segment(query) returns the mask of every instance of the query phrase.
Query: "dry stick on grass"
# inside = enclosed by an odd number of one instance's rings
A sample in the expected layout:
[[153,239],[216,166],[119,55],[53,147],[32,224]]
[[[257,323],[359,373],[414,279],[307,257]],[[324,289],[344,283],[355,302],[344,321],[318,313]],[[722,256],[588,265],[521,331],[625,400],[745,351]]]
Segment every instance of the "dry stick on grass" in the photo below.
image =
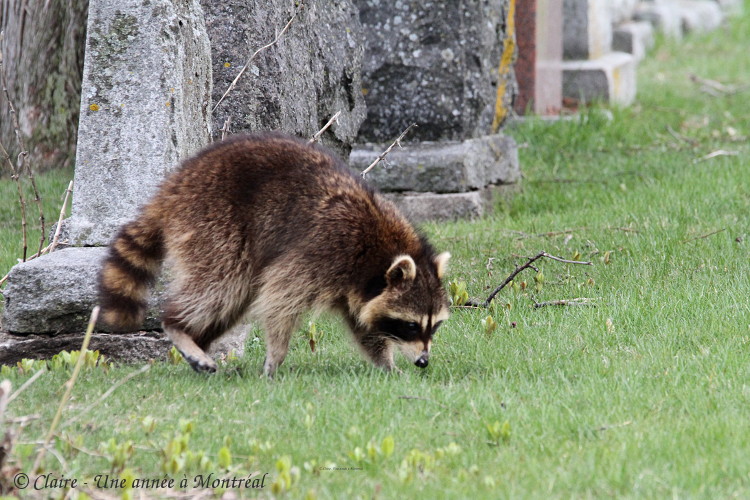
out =
[[386,157],[397,144],[400,148],[401,146],[400,142],[409,131],[412,127],[417,127],[417,123],[413,123],[407,127],[384,152],[379,155],[366,169],[361,172],[362,177],[365,178],[366,174],[372,170],[379,162],[383,161]]
[[80,355],[72,373],[71,377],[65,384],[65,392],[61,400],[48,432],[43,442],[43,445],[35,460],[32,470],[35,474],[38,471],[45,454],[47,450],[47,446],[51,440],[60,421],[63,410],[69,399],[78,376],[83,364],[85,356],[92,333],[98,318],[100,309],[99,306],[95,306],[92,311],[80,352]]
[[300,2],[299,5],[287,23],[275,38],[274,40],[258,49],[252,54],[233,81],[231,83],[229,87],[212,109],[212,113],[214,113],[218,107],[232,90],[235,88],[240,78],[248,68],[250,64],[259,53],[275,45],[283,35],[289,28],[296,17],[304,6],[304,2]]
[[739,155],[739,151],[716,150],[702,157],[695,159],[692,163],[697,163],[721,156],[735,156]]
[[310,144],[315,143],[319,140],[322,135],[333,123],[337,121],[341,111],[337,111],[325,125],[308,141]]
[[680,243],[687,243],[689,242],[707,238],[716,234],[726,231],[726,228],[721,228],[723,229],[716,230],[712,232],[702,235],[687,239],[681,241]]
[[[2,82],[3,91],[7,101],[12,122],[18,146],[20,151],[15,169],[14,174],[20,176],[24,168],[24,166],[31,184],[36,204],[38,209],[41,235],[37,253],[41,252],[46,238],[45,231],[45,221],[41,199],[29,161],[27,161],[28,152],[25,146],[19,124],[17,113],[10,97],[7,85],[7,79],[2,57],[0,53],[0,78]],[[24,250],[23,259],[25,262],[27,250],[25,245]],[[0,33],[0,43],[2,40],[4,34]],[[8,156],[7,152],[3,149],[5,156]],[[19,190],[20,188],[20,179],[19,182]]]
[[522,271],[529,268],[533,268],[533,263],[542,258],[548,258],[556,261],[570,264],[585,265],[593,265],[592,262],[584,261],[578,261],[563,259],[544,252],[541,252],[536,255],[528,259],[527,262],[522,265],[517,267],[504,281],[504,282],[495,289],[482,304],[470,304],[476,307],[480,307],[487,308],[496,295]]

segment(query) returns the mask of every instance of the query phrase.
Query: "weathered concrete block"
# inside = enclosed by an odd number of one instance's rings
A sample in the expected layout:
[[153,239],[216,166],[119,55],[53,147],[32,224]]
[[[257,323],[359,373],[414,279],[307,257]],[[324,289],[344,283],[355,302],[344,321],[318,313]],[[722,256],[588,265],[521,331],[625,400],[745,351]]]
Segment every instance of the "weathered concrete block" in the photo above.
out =
[[611,51],[612,43],[612,10],[608,0],[564,0],[563,5],[564,22],[563,27],[563,57],[567,60],[575,60],[598,59]]
[[[265,50],[255,58],[234,89],[218,107],[213,117],[214,136],[218,136],[225,121],[231,117],[230,130],[236,132],[278,129],[303,137],[310,137],[322,127],[335,112],[341,111],[338,121],[322,138],[322,142],[346,156],[366,114],[361,81],[363,37],[357,9],[351,0],[311,0],[306,2],[288,30],[275,45]],[[264,0],[227,0],[223,1],[201,0],[212,45],[214,85],[213,100],[217,103],[253,52],[274,40],[293,14],[296,2],[289,1],[275,2]]]
[[596,99],[602,99],[609,102],[625,105],[632,103],[636,94],[636,66],[635,59],[632,55],[621,52],[613,52],[595,60],[575,61],[563,61],[563,93],[564,97],[574,100],[590,101]]
[[90,0],[83,79],[72,216],[69,222],[70,237],[75,245],[106,245],[119,225],[132,218],[140,205],[153,192],[168,170],[209,142],[209,106],[211,90],[210,48],[198,0],[173,1],[169,0]]
[[[368,181],[383,191],[414,191],[444,193],[455,193],[479,190],[490,184],[505,184],[517,182],[520,178],[517,150],[515,142],[511,137],[497,134],[459,142],[425,142],[406,145],[402,148],[392,150],[386,158],[387,168],[382,162],[366,176]],[[354,149],[350,157],[350,166],[360,173],[388,146],[368,144]]]
[[500,125],[510,109],[511,97],[516,94],[512,65],[515,55],[513,19],[507,20],[514,4],[509,0],[491,0],[480,2],[468,0],[411,2],[388,0],[356,0],[366,37],[363,84],[368,111],[360,133],[359,142],[390,142],[413,122],[420,126],[409,134],[408,141],[462,140],[487,134]]
[[681,16],[679,6],[675,0],[651,0],[649,1],[640,1],[636,7],[633,17],[634,20],[647,21],[651,23],[657,30],[668,36],[675,38],[681,38],[683,33]]
[[[11,271],[5,291],[5,307],[2,328],[12,333],[52,333],[85,331],[91,311],[97,302],[97,276],[107,249],[102,247],[88,247],[84,248],[70,247],[15,266]],[[151,329],[160,327],[157,292],[152,300],[151,307],[144,328]]]
[[[139,332],[130,334],[93,333],[89,345],[89,350],[98,350],[108,358],[125,361],[146,361],[150,359],[164,359],[172,344],[163,333],[155,332]],[[35,359],[47,359],[64,350],[70,351],[81,349],[84,333],[66,333],[55,335],[16,335],[0,332],[0,364],[12,365],[24,358]]]
[[385,196],[396,204],[408,219],[417,224],[429,221],[444,221],[462,219],[476,219],[491,212],[494,203],[499,197],[510,196],[518,189],[518,184],[513,185],[488,186],[480,190],[462,193],[417,193],[413,192],[397,193],[386,193]]
[[[79,333],[85,331],[93,308],[97,303],[97,277],[108,249],[101,247],[72,247],[63,249],[16,266],[11,271],[4,294],[5,302],[2,330],[14,334],[40,334]],[[159,357],[167,340],[157,342],[153,339],[163,339],[162,335],[152,333],[145,335],[132,333],[133,346],[126,346],[130,334],[113,334],[109,336],[99,336],[100,340],[110,339],[117,344],[117,350],[110,347],[101,350],[112,357],[131,360]],[[8,351],[13,346],[13,356],[31,357],[35,354],[26,349],[32,347],[42,353],[80,348],[80,336],[53,337],[45,336],[33,336],[27,341],[13,335],[6,338]],[[251,328],[247,323],[234,328],[211,346],[210,354],[226,353],[233,350],[238,354],[242,354],[247,331]],[[165,279],[159,279],[153,289],[149,301],[149,309],[142,328],[146,330],[160,329],[161,303],[164,297]],[[108,331],[104,325],[97,324],[96,332]],[[0,364],[4,358],[0,355]]]
[[648,50],[653,47],[654,41],[653,27],[649,22],[641,21],[623,23],[615,28],[613,34],[613,50],[623,52],[633,55],[636,61],[641,61],[645,56]]
[[724,18],[724,14],[720,6],[714,0],[679,0],[678,4],[682,20],[683,33],[712,31],[720,26]]

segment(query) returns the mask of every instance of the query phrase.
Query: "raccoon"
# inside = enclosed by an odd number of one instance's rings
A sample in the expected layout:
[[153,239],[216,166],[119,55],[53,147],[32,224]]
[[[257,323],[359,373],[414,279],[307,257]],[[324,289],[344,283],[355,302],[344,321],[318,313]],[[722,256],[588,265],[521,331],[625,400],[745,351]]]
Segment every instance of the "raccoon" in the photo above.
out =
[[162,325],[170,340],[196,371],[214,372],[217,366],[205,349],[246,315],[261,325],[267,342],[263,373],[271,377],[286,357],[291,336],[305,311],[333,310],[341,314],[365,355],[376,365],[387,370],[394,369],[394,348],[399,348],[417,367],[427,367],[434,332],[449,315],[448,297],[441,283],[450,254],[437,252],[390,203],[350,171],[343,162],[324,148],[278,133],[234,136],[212,145],[187,161],[166,179],[135,220],[124,225],[113,239],[98,279],[103,321],[117,330],[136,329],[144,319],[148,290],[164,261],[172,274],[163,308]]

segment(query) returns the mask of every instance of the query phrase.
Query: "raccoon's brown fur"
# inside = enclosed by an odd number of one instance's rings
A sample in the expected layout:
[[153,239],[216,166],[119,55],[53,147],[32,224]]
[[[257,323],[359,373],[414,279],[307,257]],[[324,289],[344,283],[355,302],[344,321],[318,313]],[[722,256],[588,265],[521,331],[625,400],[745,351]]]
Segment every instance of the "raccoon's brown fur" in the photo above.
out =
[[238,322],[247,313],[264,328],[267,348],[264,372],[271,376],[283,361],[300,316],[309,309],[332,309],[341,312],[362,350],[378,366],[393,369],[393,345],[399,346],[418,366],[427,366],[432,336],[439,323],[448,317],[448,302],[441,280],[449,255],[437,253],[394,207],[349,171],[346,165],[323,148],[275,132],[256,135],[238,135],[213,145],[187,161],[165,181],[151,201],[143,207],[137,219],[123,226],[113,241],[100,275],[100,297],[104,322],[121,329],[137,328],[143,320],[148,290],[165,259],[173,276],[164,306],[163,326],[173,343],[196,370],[215,371],[215,362],[204,352],[212,342]]

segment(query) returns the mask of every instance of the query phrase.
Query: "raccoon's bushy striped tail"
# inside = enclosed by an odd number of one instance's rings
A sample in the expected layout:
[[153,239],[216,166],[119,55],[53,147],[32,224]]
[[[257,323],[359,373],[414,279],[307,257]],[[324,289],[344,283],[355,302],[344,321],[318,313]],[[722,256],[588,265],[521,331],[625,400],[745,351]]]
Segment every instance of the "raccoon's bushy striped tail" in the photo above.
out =
[[146,217],[142,217],[123,226],[110,245],[108,255],[104,261],[99,277],[99,298],[103,321],[112,328],[118,330],[137,329],[143,322],[146,312],[149,287],[154,281],[159,271],[164,252],[161,228],[158,223],[149,223]]

